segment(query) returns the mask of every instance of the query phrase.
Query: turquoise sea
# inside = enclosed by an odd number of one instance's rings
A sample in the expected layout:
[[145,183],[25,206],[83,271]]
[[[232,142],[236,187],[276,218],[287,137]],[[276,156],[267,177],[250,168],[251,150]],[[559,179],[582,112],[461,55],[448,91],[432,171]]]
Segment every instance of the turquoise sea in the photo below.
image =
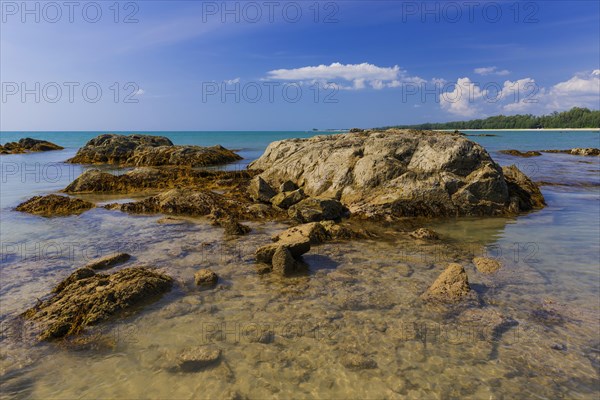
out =
[[[239,398],[365,398],[598,398],[600,388],[600,158],[546,153],[539,157],[521,158],[497,153],[502,149],[535,150],[600,147],[600,131],[465,131],[469,138],[483,145],[500,165],[515,164],[541,186],[548,207],[516,218],[474,218],[421,221],[441,234],[448,245],[498,257],[507,265],[506,272],[493,279],[480,276],[469,269],[469,277],[492,309],[519,322],[492,345],[472,340],[456,346],[442,340],[424,345],[393,333],[397,321],[443,324],[450,318],[413,301],[452,256],[449,249],[419,246],[400,238],[379,242],[354,242],[322,247],[307,259],[312,272],[305,280],[281,282],[257,277],[252,268],[252,251],[284,226],[272,223],[253,225],[254,233],[243,242],[221,243],[221,233],[202,220],[189,225],[157,225],[158,216],[130,216],[100,208],[72,217],[47,219],[18,213],[13,207],[30,197],[60,191],[87,167],[63,163],[90,139],[104,132],[0,132],[0,144],[26,137],[48,140],[65,147],[62,151],[0,156],[0,232],[1,236],[0,319],[3,329],[0,363],[0,396],[24,398],[213,398],[227,394]],[[24,345],[5,332],[10,320],[44,296],[59,281],[90,258],[120,249],[133,253],[137,262],[159,266],[185,282],[198,266],[209,264],[224,278],[223,290],[200,294],[185,285],[137,316],[107,325],[114,340],[113,348],[72,351],[52,345]],[[160,367],[160,360],[204,334],[203,323],[236,325],[252,322],[274,326],[281,321],[300,321],[313,327],[335,326],[339,336],[331,342],[303,334],[291,339],[282,333],[268,344],[228,337],[218,342],[225,360],[219,367],[193,376],[171,374]],[[220,145],[237,150],[244,160],[224,168],[239,169],[260,156],[270,141],[326,134],[308,131],[249,132],[134,132],[167,136],[176,144]],[[379,368],[352,372],[334,361],[357,346],[376,361]],[[99,202],[116,199],[110,196],[94,199]],[[399,266],[411,274],[399,274]]]

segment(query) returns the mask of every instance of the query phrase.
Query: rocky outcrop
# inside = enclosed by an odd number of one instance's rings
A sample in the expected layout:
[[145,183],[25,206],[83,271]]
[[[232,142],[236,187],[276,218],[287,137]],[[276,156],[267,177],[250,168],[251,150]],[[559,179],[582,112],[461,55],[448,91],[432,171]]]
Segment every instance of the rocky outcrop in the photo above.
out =
[[484,274],[492,274],[496,272],[501,268],[502,264],[498,260],[484,257],[475,257],[473,260],[474,265],[478,271]]
[[260,177],[255,177],[250,183],[248,189],[248,193],[251,199],[255,201],[266,203],[270,202],[271,198],[273,198],[277,193],[273,188]]
[[210,269],[199,269],[194,275],[194,280],[196,285],[201,286],[215,286],[218,281],[218,275]]
[[36,196],[20,204],[16,207],[16,211],[24,212],[45,217],[64,216],[80,214],[96,206],[93,203],[79,199],[59,195],[51,194],[52,195],[40,196]]
[[[301,204],[317,198],[338,200],[350,209],[351,213],[371,217],[451,216],[464,215],[499,215],[511,212],[511,195],[501,167],[493,161],[484,148],[459,134],[439,132],[404,130],[393,129],[383,132],[371,131],[314,137],[307,139],[291,139],[271,143],[263,155],[248,167],[260,173],[260,180],[272,190],[289,181],[302,190],[309,198],[291,207],[290,216],[302,222],[316,221],[295,211]],[[276,195],[269,192],[268,202]],[[526,192],[531,188],[523,186],[522,191]]]
[[88,193],[117,192],[126,193],[138,191],[158,189],[168,189],[186,187],[194,187],[206,189],[231,189],[247,183],[253,176],[253,172],[243,171],[219,171],[197,170],[185,167],[139,167],[119,176],[95,169],[90,169],[84,172],[62,191],[69,193]]
[[65,148],[48,141],[29,138],[24,138],[16,142],[9,142],[4,145],[0,145],[0,154],[18,154],[30,152],[41,152],[46,151],[61,150]]
[[530,151],[522,152],[518,150],[512,149],[510,150],[503,150],[499,151],[500,153],[513,156],[529,158],[530,157],[541,156],[542,154],[538,151]]
[[96,274],[91,269],[85,268],[76,271],[54,290],[54,295],[48,299],[39,303],[25,312],[22,317],[37,322],[36,326],[40,329],[39,340],[52,340],[79,333],[87,326],[101,322],[120,312],[156,299],[165,292],[169,291],[172,285],[172,279],[168,276],[143,267],[132,267],[123,269],[112,274]]
[[512,166],[503,167],[502,169],[508,190],[510,201],[509,211],[515,213],[542,208],[546,205],[545,200],[538,186],[519,170],[516,166],[512,165]]
[[298,203],[306,198],[306,196],[301,188],[296,190],[287,192],[282,192],[273,197],[270,201],[272,205],[284,209],[288,209],[292,206]]
[[104,134],[88,141],[86,145],[80,149],[75,156],[67,161],[71,163],[92,164],[114,164],[122,166],[162,166],[171,165],[197,167],[222,164],[239,160],[242,158],[233,152],[221,146],[206,147],[196,146],[176,146],[166,137],[133,134],[129,135]]
[[128,261],[132,257],[126,253],[116,253],[114,254],[110,254],[106,256],[92,260],[86,265],[83,267],[93,270],[99,270],[108,269],[114,266]]
[[574,155],[587,156],[600,156],[600,149],[596,148],[572,148],[574,149],[560,150],[542,150],[542,152],[549,153],[561,153]]
[[467,274],[463,267],[459,264],[451,263],[439,276],[421,297],[425,300],[448,303],[456,302],[470,295],[470,288]]

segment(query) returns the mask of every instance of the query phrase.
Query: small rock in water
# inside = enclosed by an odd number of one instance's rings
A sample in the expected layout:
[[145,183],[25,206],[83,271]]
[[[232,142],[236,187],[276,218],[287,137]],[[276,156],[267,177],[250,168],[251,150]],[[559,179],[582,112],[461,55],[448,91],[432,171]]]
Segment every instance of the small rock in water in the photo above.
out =
[[112,254],[93,260],[83,268],[88,268],[94,270],[98,270],[107,269],[115,265],[128,261],[132,257],[126,253],[115,253],[117,254]]
[[433,240],[435,240],[439,239],[439,235],[434,231],[426,228],[420,228],[408,234],[412,237],[418,239]]
[[285,276],[292,274],[296,269],[296,261],[293,257],[289,250],[283,246],[279,246],[275,251],[272,258],[273,271],[282,275]]
[[35,196],[28,200],[20,204],[16,207],[16,211],[28,213],[45,217],[64,216],[80,214],[96,206],[93,203],[79,199],[59,195],[51,194],[44,196]]
[[309,239],[305,238],[297,241],[291,242],[293,241],[280,242],[266,245],[260,248],[256,252],[256,258],[258,262],[270,264],[272,261],[273,256],[276,250],[280,247],[286,247],[290,252],[293,257],[299,257],[309,251],[311,247]]
[[567,350],[567,346],[565,344],[559,343],[561,344],[555,344],[551,346],[551,349],[559,351],[565,351]]
[[496,272],[501,268],[502,264],[497,260],[489,258],[481,257],[474,257],[473,261],[478,271],[484,274],[492,274]]
[[208,345],[206,346],[202,346],[190,348],[182,352],[179,356],[179,361],[178,365],[181,370],[185,372],[195,372],[215,365],[220,361],[221,355],[221,349]]
[[224,229],[226,235],[231,236],[241,236],[246,234],[250,232],[251,228],[245,225],[244,225],[233,219],[228,219],[221,223],[221,225]]
[[425,300],[432,300],[444,302],[455,302],[460,300],[470,294],[470,288],[467,274],[462,265],[454,263],[451,263],[439,276],[436,280],[421,297]]
[[209,269],[202,269],[197,271],[194,276],[196,285],[201,286],[211,286],[216,285],[218,279],[218,275]]
[[378,367],[376,362],[370,358],[366,356],[358,354],[347,354],[342,358],[341,362],[343,366],[349,369],[353,370],[374,369]]

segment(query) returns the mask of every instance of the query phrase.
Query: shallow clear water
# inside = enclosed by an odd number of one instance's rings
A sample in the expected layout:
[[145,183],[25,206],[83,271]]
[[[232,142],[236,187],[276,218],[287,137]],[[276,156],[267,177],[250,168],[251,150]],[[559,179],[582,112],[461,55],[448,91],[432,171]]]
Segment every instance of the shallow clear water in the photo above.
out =
[[[476,137],[502,165],[515,163],[535,180],[556,184],[541,187],[549,207],[517,218],[486,218],[418,222],[441,233],[443,241],[432,245],[408,239],[404,226],[374,227],[382,239],[316,245],[304,258],[311,267],[308,276],[284,279],[257,275],[253,262],[253,251],[286,226],[275,223],[253,223],[251,235],[230,241],[204,219],[193,219],[185,224],[158,224],[159,216],[131,216],[98,208],[74,217],[47,219],[14,212],[13,207],[30,196],[62,190],[83,168],[60,163],[96,133],[2,133],[0,143],[28,136],[43,138],[68,147],[63,151],[35,154],[2,156],[2,187],[0,191],[2,259],[0,282],[2,336],[0,364],[0,394],[7,398],[337,398],[512,398],[598,398],[599,390],[600,344],[600,158],[550,154],[526,160],[496,153],[501,149],[526,150],[599,146],[599,132],[497,132],[498,137]],[[26,330],[17,330],[9,323],[14,316],[33,305],[57,283],[90,258],[116,251],[127,251],[135,256],[127,265],[142,264],[157,266],[178,280],[175,290],[139,313],[90,329],[91,346],[32,344]],[[512,323],[496,332],[483,320],[465,320],[462,311],[425,305],[418,298],[444,267],[455,260],[464,264],[488,319],[497,312]],[[218,144],[242,150],[245,162],[261,154],[269,141],[302,135],[298,132],[268,133],[167,133],[175,143]],[[214,345],[223,351],[219,365],[197,373],[173,373],[169,368],[178,352],[192,345]],[[216,290],[197,290],[192,283],[194,270],[209,266],[222,278]],[[469,261],[474,255],[500,257],[505,267],[493,276],[480,275]],[[355,370],[344,367],[344,359],[356,354],[376,363],[376,368]]]

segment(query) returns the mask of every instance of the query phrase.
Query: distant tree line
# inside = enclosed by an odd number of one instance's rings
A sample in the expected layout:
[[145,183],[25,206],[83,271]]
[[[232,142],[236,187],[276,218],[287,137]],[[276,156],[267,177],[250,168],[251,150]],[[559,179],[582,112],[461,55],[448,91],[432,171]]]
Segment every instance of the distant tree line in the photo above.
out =
[[427,123],[416,125],[402,125],[387,127],[385,128],[397,128],[427,130],[450,129],[466,130],[471,129],[520,129],[561,128],[600,128],[600,110],[593,111],[586,108],[573,107],[571,110],[563,112],[554,112],[550,115],[536,116],[531,114],[507,116],[502,115],[481,119],[442,123]]

